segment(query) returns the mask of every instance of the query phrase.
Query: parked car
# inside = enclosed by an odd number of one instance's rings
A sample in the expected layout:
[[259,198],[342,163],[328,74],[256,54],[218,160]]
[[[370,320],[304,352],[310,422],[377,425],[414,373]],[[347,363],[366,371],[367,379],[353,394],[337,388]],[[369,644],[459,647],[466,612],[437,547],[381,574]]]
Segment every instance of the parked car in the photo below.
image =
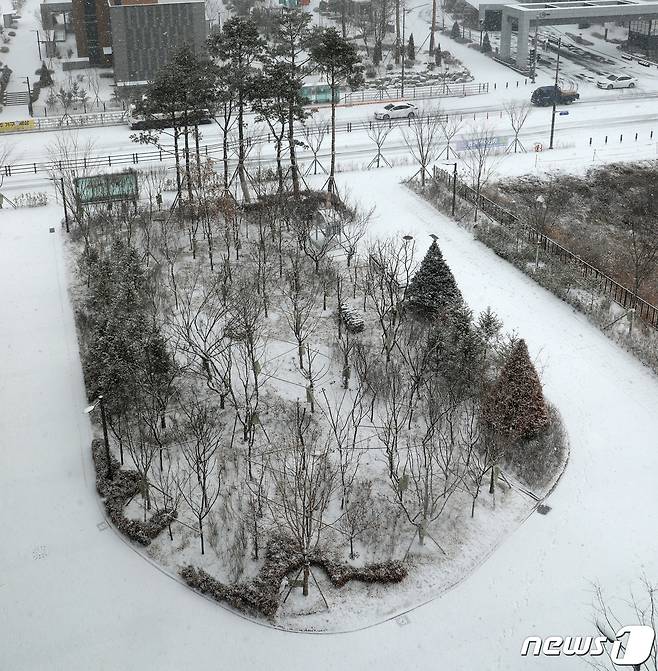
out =
[[610,74],[603,77],[597,81],[597,86],[604,89],[627,88],[634,88],[638,81],[632,76],[624,74]]
[[543,86],[534,90],[531,96],[531,103],[540,106],[547,106],[555,104],[569,104],[579,99],[579,95],[575,89],[564,89],[558,86]]
[[386,120],[398,118],[414,118],[418,111],[416,106],[410,103],[402,102],[397,103],[392,103],[388,104],[382,108],[375,111],[375,118],[379,120]]

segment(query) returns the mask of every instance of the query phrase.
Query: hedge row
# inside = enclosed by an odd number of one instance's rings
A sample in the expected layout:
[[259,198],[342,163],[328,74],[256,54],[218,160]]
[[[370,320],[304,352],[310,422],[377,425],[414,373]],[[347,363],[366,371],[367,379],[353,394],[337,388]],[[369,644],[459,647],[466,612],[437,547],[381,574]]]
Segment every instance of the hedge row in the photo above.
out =
[[[290,539],[278,536],[271,539],[266,548],[264,564],[257,577],[234,585],[226,585],[215,579],[204,571],[191,565],[181,568],[180,575],[190,587],[219,601],[226,603],[239,610],[272,619],[276,613],[279,605],[279,589],[284,577],[302,568],[303,560]],[[342,587],[351,580],[357,580],[369,583],[400,583],[407,575],[407,570],[402,562],[394,561],[372,564],[361,567],[355,567],[340,561],[317,550],[311,555],[311,564],[323,568],[334,586]]]
[[92,454],[96,472],[96,487],[99,494],[103,499],[107,515],[118,530],[132,540],[142,545],[146,546],[164,530],[177,516],[177,511],[158,511],[145,522],[126,518],[123,513],[123,509],[128,501],[140,492],[141,483],[138,473],[132,470],[121,470],[120,465],[114,456],[110,455],[112,471],[115,477],[110,481],[107,477],[107,460],[102,440],[94,439],[92,443]]

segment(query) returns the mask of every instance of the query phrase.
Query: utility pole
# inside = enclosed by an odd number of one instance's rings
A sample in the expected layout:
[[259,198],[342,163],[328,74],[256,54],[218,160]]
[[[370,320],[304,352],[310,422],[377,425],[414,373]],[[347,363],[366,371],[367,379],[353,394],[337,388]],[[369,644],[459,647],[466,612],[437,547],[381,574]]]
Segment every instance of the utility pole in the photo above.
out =
[[436,22],[437,0],[432,0],[432,14],[431,27],[429,47],[429,52],[430,56],[434,56],[435,46],[435,38]]
[[399,64],[400,54],[400,0],[396,0],[395,6],[396,8],[396,41],[395,64]]
[[39,60],[42,60],[41,46],[39,32],[40,31],[36,30],[36,35],[38,50],[39,56]]
[[560,39],[559,37],[557,47],[557,58],[555,76],[555,87],[553,100],[552,111],[551,127],[549,149],[553,149],[554,133],[556,111],[556,107],[558,92],[559,62],[560,64],[561,37]]
[[69,233],[70,231],[69,219],[66,195],[64,181],[63,177],[59,179],[61,185],[63,202],[65,218],[66,228],[66,232]]
[[402,11],[402,35],[401,56],[402,60],[401,83],[401,97],[404,98],[404,91],[405,69],[406,52],[405,33],[405,23],[407,10],[403,6]]
[[33,107],[31,98],[32,94],[31,88],[30,85],[29,77],[26,77],[27,88],[28,92],[28,112],[31,117],[33,117],[34,116],[33,111]]

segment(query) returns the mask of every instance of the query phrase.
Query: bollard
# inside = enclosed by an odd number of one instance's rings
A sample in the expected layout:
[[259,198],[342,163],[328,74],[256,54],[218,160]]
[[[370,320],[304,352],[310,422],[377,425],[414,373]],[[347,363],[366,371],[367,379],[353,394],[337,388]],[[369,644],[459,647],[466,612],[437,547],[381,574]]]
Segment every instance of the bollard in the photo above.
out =
[[519,82],[517,79],[516,84],[517,89],[519,86]]
[[111,156],[108,155],[108,166],[111,167]]
[[604,140],[604,144],[607,144],[608,138],[608,136],[606,135]]
[[592,143],[592,137],[590,137],[589,140],[589,144],[591,147]]
[[620,144],[623,140],[623,134],[620,134]]
[[505,88],[507,89],[509,86],[509,82],[506,82],[506,84]]
[[495,82],[494,83],[494,92],[496,90],[496,86],[497,86]]
[[636,131],[635,136],[635,140],[636,142],[638,138],[638,134]]
[[653,129],[650,133],[650,139],[654,138],[653,137]]

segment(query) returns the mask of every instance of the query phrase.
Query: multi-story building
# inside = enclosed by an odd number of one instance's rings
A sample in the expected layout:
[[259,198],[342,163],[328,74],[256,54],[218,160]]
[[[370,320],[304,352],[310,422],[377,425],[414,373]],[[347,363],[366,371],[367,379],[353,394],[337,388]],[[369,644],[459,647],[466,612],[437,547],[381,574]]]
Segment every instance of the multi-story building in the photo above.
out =
[[108,0],[72,0],[72,16],[78,57],[88,58],[91,65],[108,65],[111,61],[110,57],[112,41]]
[[[204,50],[207,31],[204,0],[72,0],[71,7],[72,22],[76,38],[77,54],[79,58],[87,58],[90,64],[95,66],[114,65],[115,80],[121,84],[143,83],[153,79],[158,70],[168,62],[175,51],[186,44],[196,51]],[[52,4],[43,3],[42,12],[51,21]]]
[[152,80],[159,69],[167,64],[174,52],[183,46],[188,46],[197,51],[204,50],[207,33],[204,0],[108,0],[112,39],[112,51],[115,79],[117,83],[128,84],[138,84]]

